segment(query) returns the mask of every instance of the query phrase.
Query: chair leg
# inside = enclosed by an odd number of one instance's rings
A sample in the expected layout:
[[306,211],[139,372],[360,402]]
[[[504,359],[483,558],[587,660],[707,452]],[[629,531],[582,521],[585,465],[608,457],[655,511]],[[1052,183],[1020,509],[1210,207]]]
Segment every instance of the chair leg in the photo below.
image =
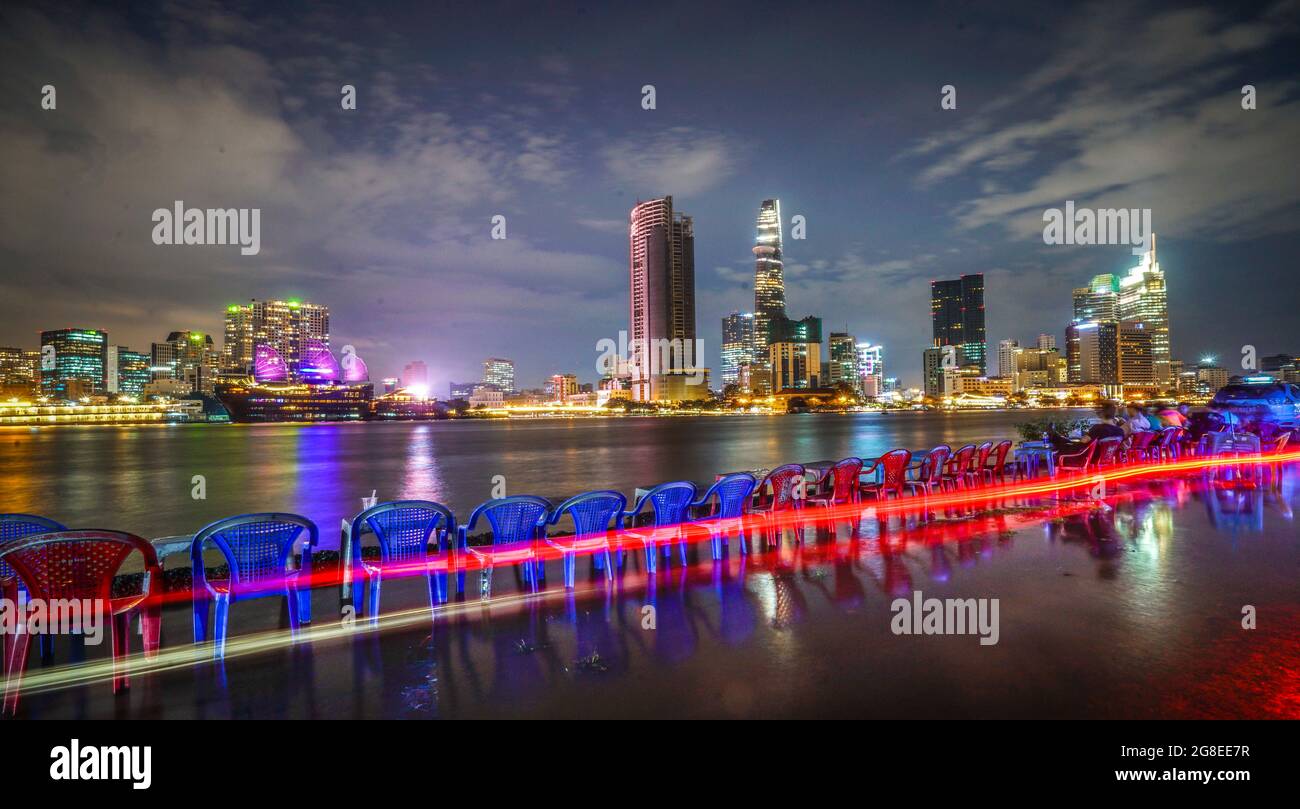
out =
[[208,632],[211,614],[211,599],[196,592],[192,596],[193,608],[193,639],[196,644],[206,642],[208,638]]
[[568,553],[562,553],[562,563],[564,583],[564,587],[570,590],[575,588],[576,572],[576,554],[570,552]]
[[16,634],[11,638],[7,648],[7,653],[5,661],[5,684],[3,706],[3,713],[10,716],[16,713],[22,676],[25,668],[28,649],[31,635],[25,631]]
[[361,565],[353,568],[352,595],[352,606],[354,610],[354,614],[363,614],[366,606],[365,598],[370,576]]
[[298,636],[301,623],[301,618],[300,607],[301,603],[300,594],[296,587],[286,587],[285,596],[287,600],[287,607],[291,636],[296,640]]
[[369,576],[368,615],[372,621],[377,621],[379,615],[382,581],[382,572],[377,570],[375,573]]
[[447,593],[448,581],[448,575],[445,573],[430,573],[428,583],[430,594],[430,603],[431,607],[437,604],[442,604],[448,601]]
[[654,541],[648,540],[645,545],[645,551],[647,574],[653,575],[656,571],[656,560],[657,554]]
[[130,622],[131,615],[128,611],[111,616],[111,620],[112,668],[113,673],[112,684],[114,694],[129,687],[129,680],[126,672],[127,658],[129,654]]
[[141,632],[143,637],[143,651],[146,659],[152,659],[157,657],[161,643],[161,606],[156,604],[144,607],[140,613]]
[[612,582],[614,579],[614,568],[612,551],[608,548],[603,552],[604,564],[604,568],[606,575],[607,581]]
[[492,574],[493,568],[490,566],[486,566],[481,569],[480,576],[480,599],[487,599],[491,597]]
[[215,620],[214,629],[215,640],[214,657],[218,659],[223,659],[226,639],[230,600],[229,593],[220,593],[215,596],[214,603]]

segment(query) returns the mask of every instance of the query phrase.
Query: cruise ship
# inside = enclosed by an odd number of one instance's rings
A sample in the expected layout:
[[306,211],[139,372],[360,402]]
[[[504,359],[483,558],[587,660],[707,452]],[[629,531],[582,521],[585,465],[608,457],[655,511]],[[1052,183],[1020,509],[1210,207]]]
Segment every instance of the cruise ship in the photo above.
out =
[[328,348],[318,341],[310,340],[305,344],[297,381],[290,381],[286,363],[270,345],[259,345],[255,350],[253,376],[240,381],[217,384],[215,393],[234,422],[306,422],[368,419],[372,415],[373,385],[366,381],[367,371],[359,358],[352,357],[352,366],[344,373]]

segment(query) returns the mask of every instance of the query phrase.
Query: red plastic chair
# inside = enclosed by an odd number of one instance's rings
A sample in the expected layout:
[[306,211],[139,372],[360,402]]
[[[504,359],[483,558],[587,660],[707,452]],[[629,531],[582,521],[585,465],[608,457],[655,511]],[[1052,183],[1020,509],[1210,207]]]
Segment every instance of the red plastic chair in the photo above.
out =
[[1084,449],[1076,453],[1068,454],[1063,454],[1056,460],[1057,469],[1086,472],[1091,463],[1099,443],[1098,441],[1092,441],[1087,444]]
[[[103,530],[74,530],[34,536],[9,545],[0,554],[14,569],[27,587],[30,598],[50,605],[63,600],[88,601],[109,621],[113,664],[113,689],[115,693],[129,686],[124,659],[129,653],[130,618],[140,615],[145,658],[155,657],[159,647],[161,620],[162,571],[154,549],[147,540],[129,533]],[[4,712],[11,715],[16,712],[22,675],[25,669],[30,633],[22,632],[14,638],[5,661],[6,684],[4,699]],[[123,561],[137,550],[144,558],[144,576],[141,594],[118,597],[112,595],[113,581]]]
[[805,468],[798,464],[786,464],[771,470],[757,488],[759,503],[751,509],[752,513],[761,514],[764,521],[763,531],[766,542],[770,545],[773,534],[779,539],[786,526],[794,527],[797,538],[801,536],[804,524],[795,517],[802,504],[801,495],[806,484]]
[[806,499],[806,504],[828,507],[856,502],[859,500],[859,485],[863,462],[860,458],[850,457],[837,462],[829,471],[827,478],[829,486],[823,493]]
[[928,494],[937,487],[941,488],[943,483],[942,477],[944,467],[952,451],[948,445],[937,445],[926,455],[919,468],[915,479],[907,481],[907,486],[913,490],[920,489],[923,494]]
[[1177,460],[1180,454],[1179,435],[1185,431],[1180,427],[1170,426],[1161,430],[1159,440],[1155,448],[1155,460]]
[[1093,465],[1099,469],[1103,467],[1117,465],[1120,461],[1120,453],[1124,439],[1120,437],[1108,437],[1092,442],[1097,447],[1094,451]]
[[1006,461],[1013,444],[1011,440],[1003,440],[994,447],[992,453],[993,461],[992,465],[986,465],[982,471],[990,483],[997,481],[1005,481],[1007,472]]
[[881,481],[862,484],[861,489],[862,495],[870,495],[883,500],[885,495],[892,492],[898,497],[902,497],[908,481],[906,475],[911,458],[911,450],[901,449],[894,449],[881,456],[874,465],[865,471],[869,473],[881,471]]
[[944,486],[951,484],[955,487],[964,485],[965,476],[970,464],[972,457],[976,451],[975,445],[969,444],[960,448],[951,456],[946,469],[940,478]]
[[1151,448],[1158,434],[1152,431],[1139,431],[1132,434],[1127,448],[1125,452],[1126,460],[1131,463],[1139,461],[1146,461],[1151,460]]
[[967,479],[978,485],[982,484],[984,477],[984,471],[993,448],[993,442],[987,441],[978,446],[971,459],[965,474]]
[[[805,506],[811,505],[823,507],[829,512],[834,507],[858,502],[860,498],[860,479],[863,463],[862,459],[851,457],[837,462],[830,470],[823,480],[829,484],[823,492],[805,500]],[[815,524],[818,531],[824,530],[834,536],[836,519],[829,516]],[[852,525],[856,533],[857,523],[854,519]]]

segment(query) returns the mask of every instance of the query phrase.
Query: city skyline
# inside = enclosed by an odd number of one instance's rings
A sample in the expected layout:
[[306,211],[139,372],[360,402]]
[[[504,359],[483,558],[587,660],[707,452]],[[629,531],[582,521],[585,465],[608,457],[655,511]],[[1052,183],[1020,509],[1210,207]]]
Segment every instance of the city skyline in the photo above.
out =
[[[697,313],[709,368],[721,369],[721,318],[754,298],[754,206],[781,199],[784,284],[795,307],[885,346],[906,386],[920,384],[919,356],[931,339],[923,315],[929,280],[983,272],[989,286],[987,342],[1047,332],[1062,340],[1073,290],[1095,275],[1127,273],[1134,261],[1128,246],[1048,246],[1041,239],[1043,211],[1069,201],[1152,209],[1168,274],[1173,359],[1234,358],[1245,344],[1264,354],[1296,350],[1291,301],[1300,291],[1289,262],[1299,246],[1293,163],[1279,161],[1300,131],[1300,108],[1295,97],[1292,5],[1257,6],[1235,25],[1208,7],[1097,9],[1066,31],[1049,23],[1050,10],[1022,7],[1019,29],[996,28],[978,11],[964,12],[948,32],[915,38],[923,13],[826,12],[813,22],[761,4],[753,7],[755,30],[778,18],[787,35],[760,54],[734,53],[735,70],[723,78],[706,69],[709,38],[735,29],[727,11],[701,10],[664,59],[640,38],[666,23],[617,8],[574,19],[536,16],[536,40],[486,55],[458,44],[492,23],[493,9],[398,12],[400,34],[382,40],[371,17],[348,21],[323,8],[301,19],[319,46],[286,42],[262,16],[171,6],[84,14],[11,7],[2,12],[6,91],[0,130],[10,147],[0,177],[24,199],[0,220],[5,305],[0,344],[35,349],[40,330],[93,327],[142,352],[174,330],[221,334],[221,307],[247,299],[305,299],[332,307],[332,331],[364,356],[374,378],[394,376],[413,359],[427,362],[434,385],[475,377],[485,355],[514,358],[521,387],[537,387],[556,371],[590,377],[596,342],[626,328],[626,216],[634,201],[668,194],[696,220]],[[151,243],[149,212],[176,202],[263,209],[260,254],[243,257],[237,248],[159,246]],[[1105,33],[1118,28],[1182,43],[1178,51],[1114,52]],[[1256,290],[1271,277],[1270,294],[1224,310],[1223,290]],[[1094,74],[1089,97],[1081,96],[1060,76],[1086,63]],[[1248,81],[1260,88],[1260,108],[1243,112],[1234,95]],[[1002,67],[965,70],[990,43],[1004,56]],[[57,110],[42,110],[35,90],[52,81],[60,90]],[[358,88],[357,110],[340,111],[337,90],[346,82]],[[1222,56],[1252,56],[1250,72],[1220,70]],[[959,92],[956,110],[941,110],[939,88],[954,81]],[[847,64],[824,65],[819,56],[840,44]],[[589,45],[591,25],[614,34],[606,46]],[[1084,126],[1068,113],[1081,104],[1096,115]],[[506,239],[490,238],[496,215],[506,217]],[[789,234],[793,216],[806,218],[805,239]],[[640,105],[646,84],[657,90],[654,110]],[[357,58],[357,42],[371,47],[375,60]],[[1184,148],[1159,148],[1173,130]]]

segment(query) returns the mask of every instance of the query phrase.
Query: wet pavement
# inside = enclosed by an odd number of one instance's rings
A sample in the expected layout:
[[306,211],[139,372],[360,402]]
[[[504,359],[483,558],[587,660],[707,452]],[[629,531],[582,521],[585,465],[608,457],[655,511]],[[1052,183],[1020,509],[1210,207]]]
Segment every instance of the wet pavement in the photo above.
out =
[[[162,669],[134,676],[131,690],[114,697],[106,679],[66,688],[24,690],[19,717],[122,718],[893,717],[1300,717],[1300,534],[1294,522],[1300,469],[1293,465],[1273,481],[1244,481],[1194,474],[1116,483],[1100,505],[1083,492],[867,518],[837,523],[834,538],[809,526],[800,544],[787,532],[779,547],[744,555],[733,539],[723,560],[713,562],[706,542],[692,546],[688,567],[675,558],[650,578],[638,553],[631,553],[611,586],[588,558],[579,560],[577,590],[565,592],[558,560],[548,564],[546,591],[531,598],[515,570],[497,569],[492,603],[480,603],[472,574],[465,597],[429,615],[422,578],[384,582],[384,608],[392,623],[304,643],[232,653],[223,666],[172,657]],[[997,643],[984,645],[977,634],[895,635],[892,602],[918,591],[927,599],[998,599]],[[275,630],[284,621],[280,599],[264,599],[232,608],[232,638]],[[188,640],[190,613],[182,604],[164,611],[164,646],[173,649]],[[338,589],[317,589],[312,603],[318,627],[339,615]],[[1246,607],[1254,608],[1255,629],[1242,628]],[[43,670],[34,654],[28,671]],[[85,652],[94,661],[107,648]]]

